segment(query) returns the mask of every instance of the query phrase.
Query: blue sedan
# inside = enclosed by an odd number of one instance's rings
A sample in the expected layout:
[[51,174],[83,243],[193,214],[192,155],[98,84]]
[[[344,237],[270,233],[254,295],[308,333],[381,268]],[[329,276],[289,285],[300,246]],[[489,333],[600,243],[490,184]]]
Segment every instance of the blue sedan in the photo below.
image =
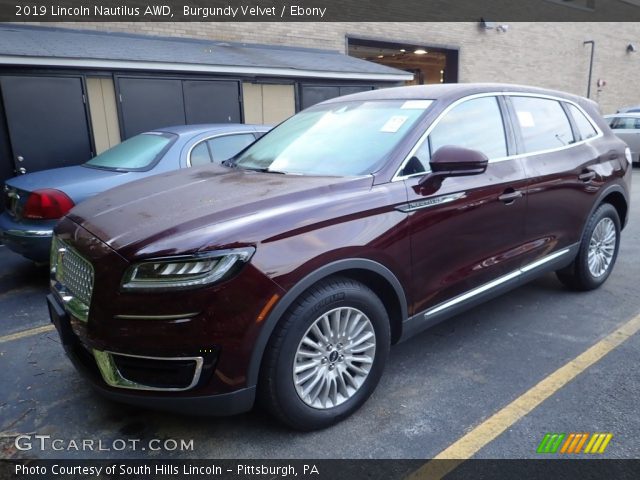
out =
[[48,262],[52,230],[56,222],[75,205],[92,196],[114,187],[149,176],[172,170],[211,163],[219,163],[230,158],[268,131],[270,127],[234,124],[219,125],[194,125],[170,127],[147,132],[133,137],[93,158],[83,165],[40,171],[7,180],[4,189],[5,210],[0,217],[0,239],[9,249],[39,263]]

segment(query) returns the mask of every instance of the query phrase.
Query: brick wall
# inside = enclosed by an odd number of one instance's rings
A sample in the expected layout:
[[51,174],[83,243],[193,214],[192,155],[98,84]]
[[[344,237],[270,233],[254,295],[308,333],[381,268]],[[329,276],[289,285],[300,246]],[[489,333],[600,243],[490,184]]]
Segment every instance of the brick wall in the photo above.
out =
[[[345,52],[345,36],[350,35],[390,41],[409,42],[417,44],[451,46],[460,48],[460,62],[459,81],[464,82],[501,82],[527,84],[563,90],[586,96],[590,47],[582,45],[585,40],[594,40],[596,44],[592,90],[592,97],[600,103],[604,112],[609,113],[624,105],[640,103],[640,93],[635,86],[640,72],[640,52],[628,54],[625,47],[632,42],[640,49],[640,23],[511,23],[507,33],[499,33],[495,30],[481,31],[477,23],[208,23],[146,23],[75,23],[45,24],[71,28],[82,28],[170,36],[182,36],[220,40],[321,48]],[[599,91],[594,84],[599,78],[606,79],[607,85]]]

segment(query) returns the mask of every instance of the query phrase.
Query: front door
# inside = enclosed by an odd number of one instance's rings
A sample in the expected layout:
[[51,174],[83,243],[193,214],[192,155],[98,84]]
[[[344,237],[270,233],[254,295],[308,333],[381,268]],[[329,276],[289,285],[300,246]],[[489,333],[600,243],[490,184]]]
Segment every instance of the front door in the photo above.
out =
[[[521,162],[518,158],[509,158],[510,144],[498,98],[490,96],[468,100],[456,106],[443,117],[432,130],[428,137],[415,151],[402,174],[409,177],[404,180],[408,191],[413,267],[413,314],[422,313],[426,318],[454,307],[494,288],[489,284],[497,279],[516,280],[521,262],[521,251],[524,240],[526,202],[523,195],[526,188],[526,180]],[[436,191],[420,188],[421,168],[428,172],[430,155],[444,145],[460,146],[482,152],[491,160],[484,174],[446,178]]]
[[0,76],[0,84],[16,174],[79,164],[92,158],[92,152],[82,79],[78,77],[8,76]]

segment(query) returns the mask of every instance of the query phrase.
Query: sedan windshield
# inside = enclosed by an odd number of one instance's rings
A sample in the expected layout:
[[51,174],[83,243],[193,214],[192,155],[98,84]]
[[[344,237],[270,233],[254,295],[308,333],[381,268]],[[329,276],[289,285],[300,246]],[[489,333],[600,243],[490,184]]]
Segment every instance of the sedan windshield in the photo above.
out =
[[432,102],[428,100],[378,100],[374,101],[355,101],[318,105],[295,115],[239,154],[234,163],[242,168],[283,173],[336,176],[352,176],[372,173],[378,169],[387,156],[416,123]]
[[137,135],[107,150],[88,161],[84,164],[90,167],[122,171],[127,171],[144,170],[153,166],[164,154],[168,148],[175,140],[177,136],[173,134],[161,132],[149,132]]

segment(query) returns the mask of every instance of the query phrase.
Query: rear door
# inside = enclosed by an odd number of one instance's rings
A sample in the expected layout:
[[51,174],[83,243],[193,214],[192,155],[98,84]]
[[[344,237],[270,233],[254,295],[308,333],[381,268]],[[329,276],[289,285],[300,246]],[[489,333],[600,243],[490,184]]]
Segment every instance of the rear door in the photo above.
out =
[[[508,157],[514,146],[509,122],[498,98],[493,95],[463,101],[445,114],[432,129],[427,139],[417,146],[402,172],[408,193],[413,266],[413,314],[426,311],[425,318],[453,307],[459,302],[482,294],[481,287],[488,291],[494,289],[488,283],[517,271],[521,263],[520,254],[523,243],[526,205],[523,195],[527,183],[520,159]],[[446,178],[436,192],[421,190],[419,180],[429,168],[430,155],[446,144],[482,151],[490,160],[486,173],[478,175]]]
[[82,78],[78,77],[12,76],[0,76],[0,86],[16,173],[28,173],[40,170],[79,164],[92,158],[92,151]]
[[508,97],[515,113],[520,152],[524,155],[524,164],[529,180],[527,191],[527,215],[526,232],[528,249],[524,256],[525,265],[553,260],[555,256],[568,254],[567,248],[580,242],[582,230],[595,198],[606,178],[619,164],[616,152],[602,153],[595,147],[595,138],[601,134],[587,117],[582,109],[570,103],[550,98],[515,95]]

